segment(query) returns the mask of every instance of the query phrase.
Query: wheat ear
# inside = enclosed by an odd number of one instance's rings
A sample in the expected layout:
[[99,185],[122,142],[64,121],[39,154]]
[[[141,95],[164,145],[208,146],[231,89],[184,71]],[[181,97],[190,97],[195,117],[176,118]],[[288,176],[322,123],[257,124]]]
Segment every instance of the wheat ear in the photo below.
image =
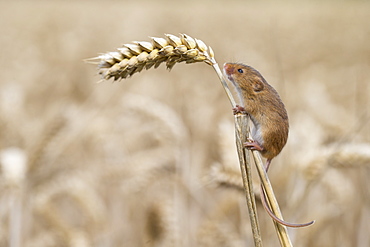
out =
[[151,41],[135,41],[130,44],[124,44],[123,47],[117,49],[117,51],[105,53],[93,58],[84,60],[89,63],[98,64],[98,72],[101,76],[103,81],[112,78],[116,80],[129,78],[136,73],[141,72],[144,68],[147,70],[153,67],[158,68],[162,63],[166,64],[167,69],[171,70],[176,63],[186,62],[187,64],[199,62],[204,62],[209,65],[213,66],[222,83],[226,93],[233,107],[236,105],[229,88],[214,57],[214,53],[211,47],[206,45],[202,40],[196,39],[184,34],[180,34],[180,37],[170,34],[165,34],[166,38],[150,37]]
[[151,42],[143,41],[136,41],[131,44],[124,44],[122,48],[118,48],[116,52],[109,52],[89,60],[101,60],[98,62],[99,72],[104,80],[112,78],[115,80],[124,79],[131,76],[136,73],[140,72],[144,69],[156,68],[165,62],[168,69],[172,69],[176,63],[184,62],[188,63],[205,62],[211,65],[213,61],[214,54],[211,48],[206,46],[203,41],[193,38],[185,34],[181,34],[181,38],[170,34],[166,34],[166,38],[151,37]]

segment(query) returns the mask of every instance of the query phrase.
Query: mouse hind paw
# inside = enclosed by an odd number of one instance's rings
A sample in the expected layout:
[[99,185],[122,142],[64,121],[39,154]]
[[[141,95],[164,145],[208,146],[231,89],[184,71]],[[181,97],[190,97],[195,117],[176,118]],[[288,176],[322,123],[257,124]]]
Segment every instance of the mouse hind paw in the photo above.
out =
[[262,152],[264,149],[260,144],[255,141],[252,141],[254,140],[248,138],[248,141],[243,144],[244,146],[245,147],[250,150],[256,150]]

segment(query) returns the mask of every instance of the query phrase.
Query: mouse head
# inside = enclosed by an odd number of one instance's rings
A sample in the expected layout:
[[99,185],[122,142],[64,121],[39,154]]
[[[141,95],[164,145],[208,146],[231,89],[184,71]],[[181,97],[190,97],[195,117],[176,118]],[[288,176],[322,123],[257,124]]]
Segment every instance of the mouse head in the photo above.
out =
[[224,73],[233,84],[238,88],[245,91],[249,94],[256,94],[264,90],[265,86],[266,86],[266,82],[260,73],[256,70],[249,66],[243,64],[237,63],[225,63],[224,66]]

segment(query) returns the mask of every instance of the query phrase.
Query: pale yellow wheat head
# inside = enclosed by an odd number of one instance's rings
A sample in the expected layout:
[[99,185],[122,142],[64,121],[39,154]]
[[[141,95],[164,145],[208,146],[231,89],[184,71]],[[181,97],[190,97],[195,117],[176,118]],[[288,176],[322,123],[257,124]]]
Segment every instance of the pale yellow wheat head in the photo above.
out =
[[180,37],[166,33],[166,38],[151,37],[151,42],[143,41],[135,41],[131,44],[124,44],[122,48],[118,48],[117,51],[105,53],[95,58],[89,59],[86,61],[91,62],[97,60],[99,72],[103,79],[107,80],[111,78],[115,80],[128,78],[134,74],[140,72],[144,69],[157,68],[160,64],[165,62],[168,69],[172,69],[176,63],[184,62],[188,63],[205,62],[210,65],[215,65],[214,54],[211,48],[202,41],[191,37],[185,34],[181,34]]

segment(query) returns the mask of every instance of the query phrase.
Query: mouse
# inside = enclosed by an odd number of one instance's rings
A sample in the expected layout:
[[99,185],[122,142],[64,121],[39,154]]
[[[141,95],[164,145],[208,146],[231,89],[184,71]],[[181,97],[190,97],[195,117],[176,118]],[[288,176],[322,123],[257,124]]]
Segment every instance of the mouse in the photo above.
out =
[[[234,115],[240,113],[248,114],[254,126],[251,132],[252,139],[248,139],[244,144],[247,149],[259,151],[266,160],[265,168],[267,173],[271,163],[271,160],[277,156],[282,150],[287,142],[289,131],[289,121],[287,112],[285,106],[278,93],[265,79],[258,71],[250,66],[240,63],[225,63],[223,67],[224,74],[233,85],[238,95],[240,104],[233,108]],[[313,225],[314,221],[300,224],[290,223],[278,218],[267,205],[265,193],[261,185],[261,200],[264,207],[268,214],[277,222],[288,227],[303,227]]]

